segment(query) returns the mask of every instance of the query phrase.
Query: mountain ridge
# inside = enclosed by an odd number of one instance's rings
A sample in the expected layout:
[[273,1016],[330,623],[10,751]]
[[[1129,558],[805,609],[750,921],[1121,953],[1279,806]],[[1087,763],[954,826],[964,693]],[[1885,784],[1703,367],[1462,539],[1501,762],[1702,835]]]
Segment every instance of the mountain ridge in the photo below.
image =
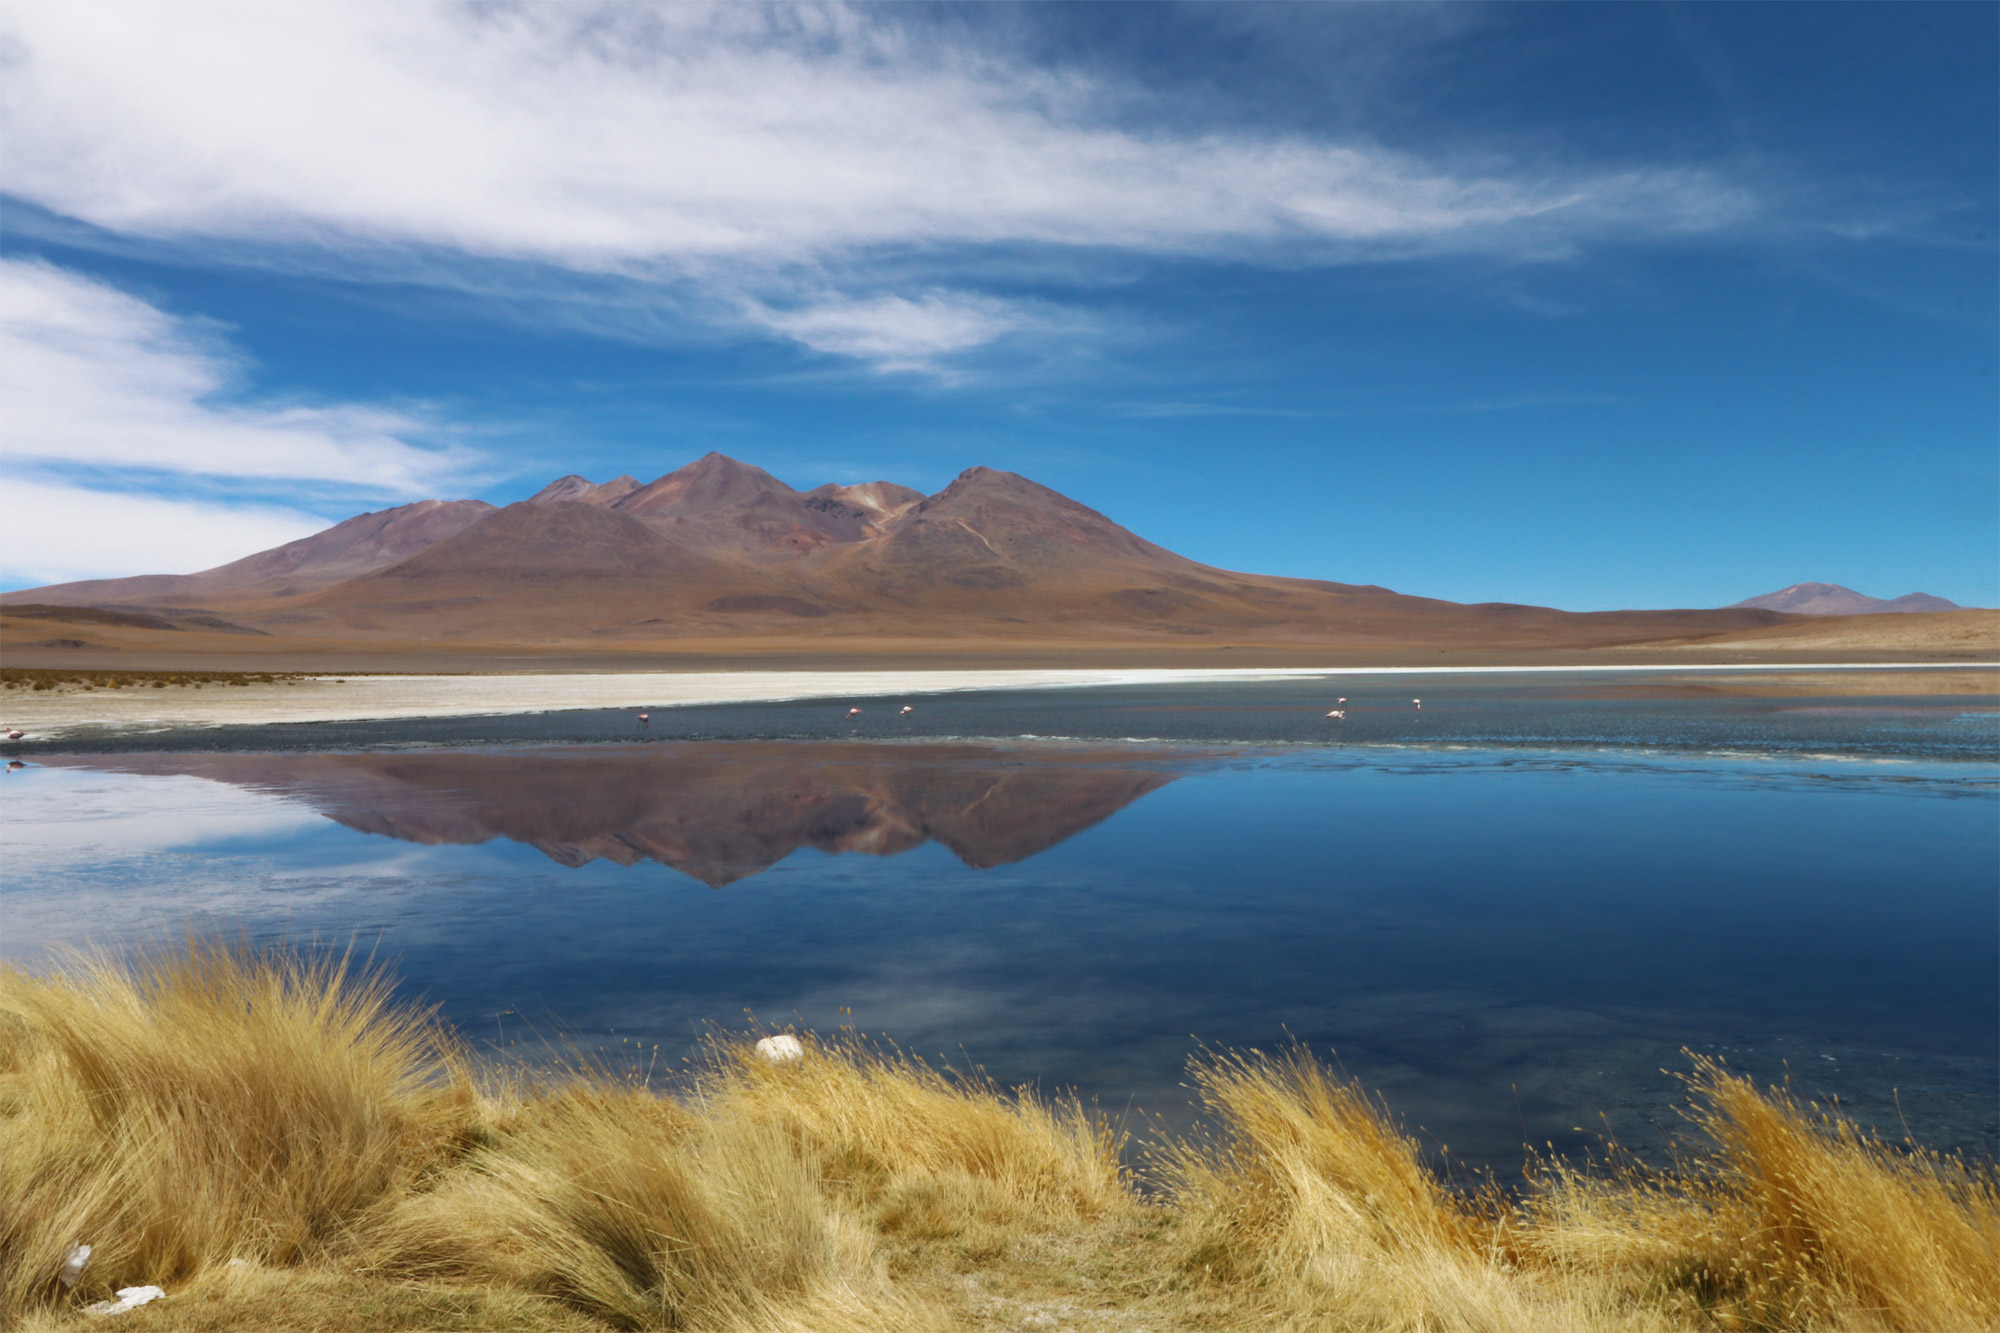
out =
[[1103,513],[1021,475],[987,467],[969,467],[932,496],[883,480],[798,490],[762,469],[713,451],[654,479],[559,477],[526,499],[500,508],[478,501],[427,501],[349,519],[309,538],[196,574],[88,581],[0,594],[0,610],[22,602],[224,614],[232,624],[321,648],[372,644],[506,650],[564,644],[592,652],[752,639],[798,651],[807,643],[881,644],[1083,642],[1227,649],[1233,642],[1371,652],[1410,644],[1441,652],[1484,650],[1554,651],[1707,638],[1786,625],[1796,617],[1762,607],[1576,613],[1518,603],[1461,604],[1362,585],[1230,571],[1186,558],[1127,529]]

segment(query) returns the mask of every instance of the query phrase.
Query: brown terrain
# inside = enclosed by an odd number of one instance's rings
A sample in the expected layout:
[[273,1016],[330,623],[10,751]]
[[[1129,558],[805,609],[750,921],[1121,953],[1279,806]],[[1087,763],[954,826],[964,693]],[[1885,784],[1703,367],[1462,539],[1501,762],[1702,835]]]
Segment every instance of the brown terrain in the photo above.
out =
[[187,775],[297,797],[349,828],[420,844],[476,844],[502,838],[529,845],[567,867],[604,859],[626,866],[650,859],[717,888],[768,869],[800,848],[890,856],[936,841],[975,869],[1021,861],[1077,834],[1179,776],[1162,762],[1135,766],[1129,754],[1075,750],[1040,751],[1032,757],[971,745],[896,746],[892,756],[865,745],[815,742],[805,763],[798,747],[781,744],[664,744],[615,751],[540,749],[530,765],[510,756],[465,752],[126,755],[111,759],[47,757],[45,764],[154,775]]
[[357,517],[303,540],[201,573],[78,582],[0,594],[0,624],[11,665],[409,671],[865,665],[1289,665],[1631,661],[1808,661],[1833,650],[1851,659],[1894,661],[1992,657],[2000,648],[2000,611],[1809,617],[1760,608],[1575,613],[1519,604],[1458,604],[1362,585],[1239,573],[1196,563],[1141,538],[1094,511],[1019,475],[975,467],[931,497],[887,482],[798,491],[759,469],[714,453],[649,483],[562,478],[529,499],[500,509],[477,501],[428,501]]

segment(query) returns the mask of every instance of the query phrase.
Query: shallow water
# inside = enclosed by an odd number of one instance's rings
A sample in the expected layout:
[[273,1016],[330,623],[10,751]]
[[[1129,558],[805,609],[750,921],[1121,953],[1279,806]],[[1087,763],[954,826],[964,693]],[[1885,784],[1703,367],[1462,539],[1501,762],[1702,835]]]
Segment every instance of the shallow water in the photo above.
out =
[[[1183,1062],[1196,1043],[1328,1050],[1457,1160],[1511,1170],[1525,1142],[1581,1152],[1606,1137],[1653,1154],[1672,1131],[1684,1046],[1840,1105],[1888,1134],[1991,1156],[2000,1144],[2000,943],[1999,698],[1984,696],[1734,692],[1729,682],[1589,677],[1409,681],[1355,674],[1332,681],[1024,692],[894,700],[674,709],[641,731],[629,712],[181,733],[102,753],[29,753],[6,781],[5,953],[36,962],[53,942],[147,943],[188,926],[264,939],[363,940],[475,1039],[525,1053],[549,1037],[673,1067],[709,1022],[853,1023],[919,1052],[1184,1123]],[[1323,717],[1339,692],[1351,696],[1345,721]]]

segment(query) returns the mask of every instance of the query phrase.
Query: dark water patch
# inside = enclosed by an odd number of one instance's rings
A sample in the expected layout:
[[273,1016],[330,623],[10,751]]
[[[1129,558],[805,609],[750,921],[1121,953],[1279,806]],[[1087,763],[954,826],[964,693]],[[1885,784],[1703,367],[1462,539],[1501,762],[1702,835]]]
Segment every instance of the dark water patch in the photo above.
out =
[[[1360,673],[1313,678],[818,699],[771,703],[560,711],[536,714],[102,733],[10,747],[21,755],[134,751],[340,749],[427,745],[452,747],[757,739],[897,742],[1047,738],[1094,741],[1311,746],[1475,746],[1484,749],[1606,749],[1809,757],[1818,755],[1991,762],[2000,752],[2000,695],[1930,694],[1825,697],[1768,692],[1785,684],[1750,677],[1719,676],[1691,695],[1684,674],[1582,673],[1427,676]],[[1752,694],[1719,692],[1730,681]],[[1925,673],[1905,673],[1916,692]]]

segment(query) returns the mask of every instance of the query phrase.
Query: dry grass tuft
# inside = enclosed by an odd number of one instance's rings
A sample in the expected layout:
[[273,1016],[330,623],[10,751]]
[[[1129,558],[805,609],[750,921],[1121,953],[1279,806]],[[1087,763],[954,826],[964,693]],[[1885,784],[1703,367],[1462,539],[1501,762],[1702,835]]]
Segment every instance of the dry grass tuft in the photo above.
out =
[[563,1088],[516,1111],[446,1184],[411,1200],[382,1236],[383,1263],[393,1270],[548,1294],[622,1329],[784,1328],[810,1307],[820,1328],[894,1328],[910,1322],[875,1267],[866,1233],[825,1204],[815,1168],[783,1132],[734,1116],[700,1116],[641,1087],[620,1087],[599,1081]]
[[1662,1309],[1683,1318],[1724,1328],[1856,1327],[1898,1329],[1987,1329],[2000,1327],[2000,1183],[1991,1172],[1927,1150],[1886,1146],[1837,1116],[1802,1107],[1783,1089],[1761,1090],[1710,1060],[1697,1058],[1690,1083],[1693,1122],[1714,1144],[1714,1151],[1661,1173],[1634,1168],[1614,1180],[1595,1179],[1555,1166],[1522,1234],[1525,1252],[1564,1267],[1622,1274]]
[[1296,1049],[1283,1055],[1208,1053],[1191,1062],[1191,1074],[1222,1132],[1216,1141],[1169,1143],[1162,1149],[1156,1168],[1183,1223],[1178,1261],[1181,1272],[1196,1285],[1233,1288],[1244,1323],[1394,1330],[1519,1330],[1523,1333],[1656,1327],[1646,1312],[1629,1307],[1603,1284],[1519,1271],[1502,1250],[1506,1201],[1493,1194],[1469,1197],[1453,1193],[1424,1161],[1421,1149],[1365,1091]]
[[475,1115],[474,1097],[452,1044],[428,1014],[394,1005],[382,975],[353,971],[345,958],[321,959],[194,944],[182,955],[130,964],[78,954],[42,977],[0,969],[0,1116],[0,1309],[18,1309],[59,1296],[53,1276],[72,1246],[83,1240],[97,1246],[77,1294],[103,1297],[119,1282],[175,1282],[233,1257],[284,1265],[317,1256],[444,1161]]
[[717,1042],[698,1082],[698,1098],[713,1113],[771,1127],[792,1139],[819,1170],[830,1188],[857,1206],[879,1210],[888,1223],[936,1235],[956,1234],[984,1218],[1089,1218],[1130,1206],[1131,1194],[1120,1160],[1121,1135],[1074,1100],[1047,1101],[1026,1088],[1005,1092],[983,1076],[939,1069],[849,1032],[826,1041],[805,1034],[805,1057],[777,1064],[761,1058],[745,1043]]
[[1262,1053],[1205,1055],[1190,1065],[1195,1084],[1228,1135],[1220,1145],[1169,1144],[1163,1164],[1172,1193],[1198,1238],[1187,1262],[1190,1267],[1224,1278],[1250,1277],[1280,1267],[1305,1273],[1361,1255],[1375,1261],[1412,1251],[1470,1253],[1481,1247],[1482,1228],[1422,1160],[1418,1147],[1361,1088],[1328,1072],[1303,1050],[1275,1058]]

